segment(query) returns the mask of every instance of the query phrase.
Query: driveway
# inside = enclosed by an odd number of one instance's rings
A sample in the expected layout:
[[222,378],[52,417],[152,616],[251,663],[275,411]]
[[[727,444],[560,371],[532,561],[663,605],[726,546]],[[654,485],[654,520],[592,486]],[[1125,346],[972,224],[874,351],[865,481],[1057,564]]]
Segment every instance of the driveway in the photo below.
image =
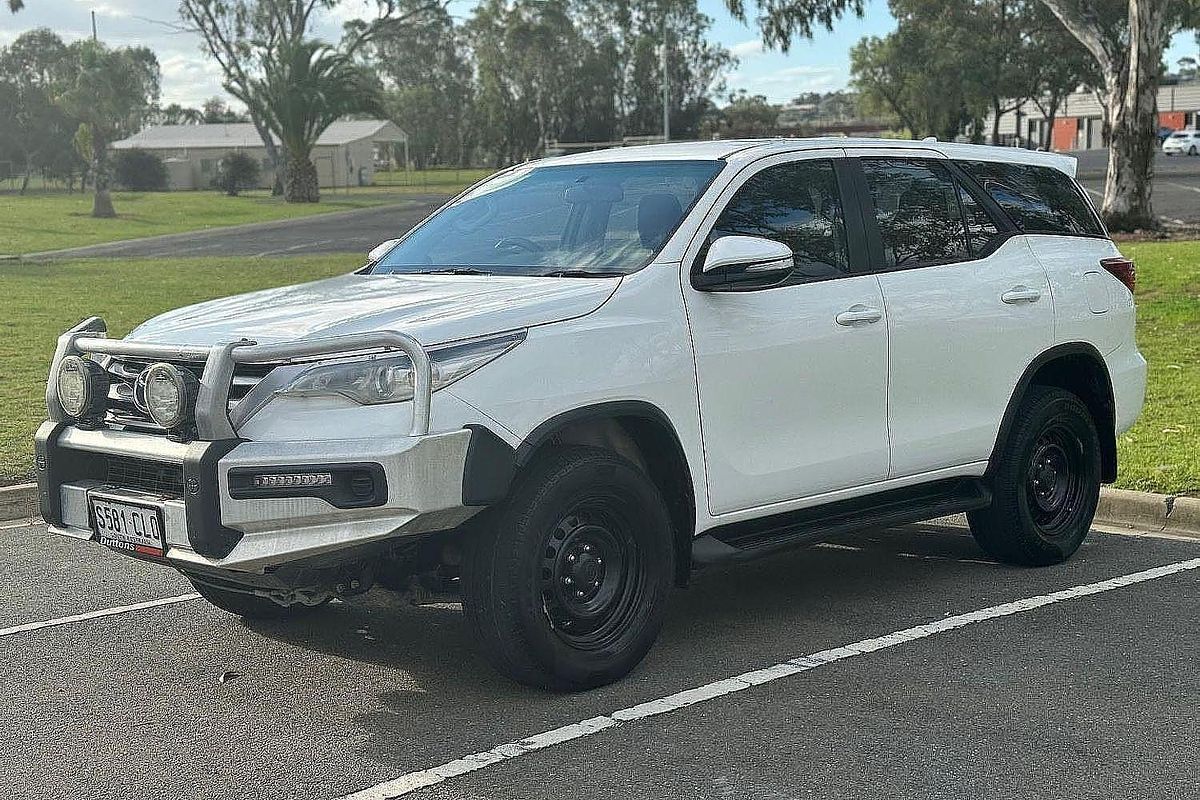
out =
[[42,525],[10,524],[0,531],[5,603],[0,604],[0,692],[5,699],[0,781],[8,798],[76,797],[137,799],[338,798],[630,799],[787,798],[1178,798],[1195,792],[1200,761],[1197,609],[1200,602],[1200,542],[1094,532],[1071,563],[1048,569],[1018,569],[990,562],[960,526],[931,524],[871,532],[745,565],[707,570],[676,595],[661,639],[642,666],[621,683],[582,695],[555,695],[518,687],[495,675],[475,653],[457,604],[417,605],[381,589],[294,623],[245,623],[196,600],[188,584],[169,570],[46,533]]

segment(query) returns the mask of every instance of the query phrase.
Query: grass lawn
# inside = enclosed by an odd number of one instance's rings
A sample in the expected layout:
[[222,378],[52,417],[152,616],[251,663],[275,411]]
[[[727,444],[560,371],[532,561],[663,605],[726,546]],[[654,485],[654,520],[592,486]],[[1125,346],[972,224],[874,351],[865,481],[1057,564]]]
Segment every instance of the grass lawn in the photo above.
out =
[[[90,313],[104,315],[114,335],[122,335],[137,323],[157,313],[194,301],[347,272],[362,263],[360,254],[320,257],[234,261],[215,259],[180,259],[168,261],[78,261],[55,264],[0,264],[0,364],[0,484],[30,478],[32,433],[44,415],[42,391],[57,335]],[[1136,427],[1121,437],[1119,486],[1160,492],[1200,494],[1200,242],[1125,244],[1122,251],[1138,261],[1139,344],[1150,363],[1147,405]]]
[[402,182],[360,188],[323,190],[320,204],[288,204],[264,191],[254,191],[232,199],[214,191],[159,192],[155,193],[113,192],[113,202],[118,215],[116,219],[91,218],[92,195],[42,192],[20,195],[13,193],[0,193],[0,255],[17,255],[164,234],[299,217],[400,202],[410,194],[451,194],[477,179],[477,171],[438,171],[427,176],[424,172],[413,172]]

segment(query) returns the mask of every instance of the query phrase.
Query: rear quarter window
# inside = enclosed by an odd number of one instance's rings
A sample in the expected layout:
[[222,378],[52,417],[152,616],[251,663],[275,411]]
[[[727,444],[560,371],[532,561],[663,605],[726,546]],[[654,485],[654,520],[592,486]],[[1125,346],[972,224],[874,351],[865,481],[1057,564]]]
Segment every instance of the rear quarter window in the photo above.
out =
[[1021,164],[978,161],[956,162],[985,189],[987,193],[1005,212],[1022,232],[1096,236],[1106,236],[1104,228],[1074,181],[1064,173],[1049,167]]

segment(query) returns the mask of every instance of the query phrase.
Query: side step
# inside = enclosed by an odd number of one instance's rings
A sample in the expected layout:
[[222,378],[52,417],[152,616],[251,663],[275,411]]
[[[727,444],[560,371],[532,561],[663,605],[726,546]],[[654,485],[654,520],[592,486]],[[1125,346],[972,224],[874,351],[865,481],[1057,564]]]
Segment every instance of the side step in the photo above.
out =
[[966,478],[948,480],[888,491],[856,499],[835,502],[758,519],[728,524],[711,530],[696,539],[693,544],[693,564],[705,564],[728,560],[748,559],[811,543],[854,531],[912,523],[986,507],[991,504],[991,492],[980,479]]

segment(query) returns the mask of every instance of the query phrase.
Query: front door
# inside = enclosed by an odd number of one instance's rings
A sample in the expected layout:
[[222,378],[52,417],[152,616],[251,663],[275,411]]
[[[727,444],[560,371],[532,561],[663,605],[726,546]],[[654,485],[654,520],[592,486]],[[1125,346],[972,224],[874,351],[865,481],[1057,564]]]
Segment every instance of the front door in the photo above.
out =
[[862,256],[859,215],[846,213],[847,179],[828,154],[810,153],[771,158],[746,169],[724,192],[701,230],[708,233],[695,262],[701,261],[711,240],[728,235],[760,236],[784,242],[793,249],[795,268],[789,278],[764,286],[739,281],[715,290],[698,291],[690,283],[691,262],[684,267],[684,289],[696,363],[710,512],[716,515],[818,495],[883,479],[888,473],[887,388],[887,324],[880,285],[875,275],[854,272]]

